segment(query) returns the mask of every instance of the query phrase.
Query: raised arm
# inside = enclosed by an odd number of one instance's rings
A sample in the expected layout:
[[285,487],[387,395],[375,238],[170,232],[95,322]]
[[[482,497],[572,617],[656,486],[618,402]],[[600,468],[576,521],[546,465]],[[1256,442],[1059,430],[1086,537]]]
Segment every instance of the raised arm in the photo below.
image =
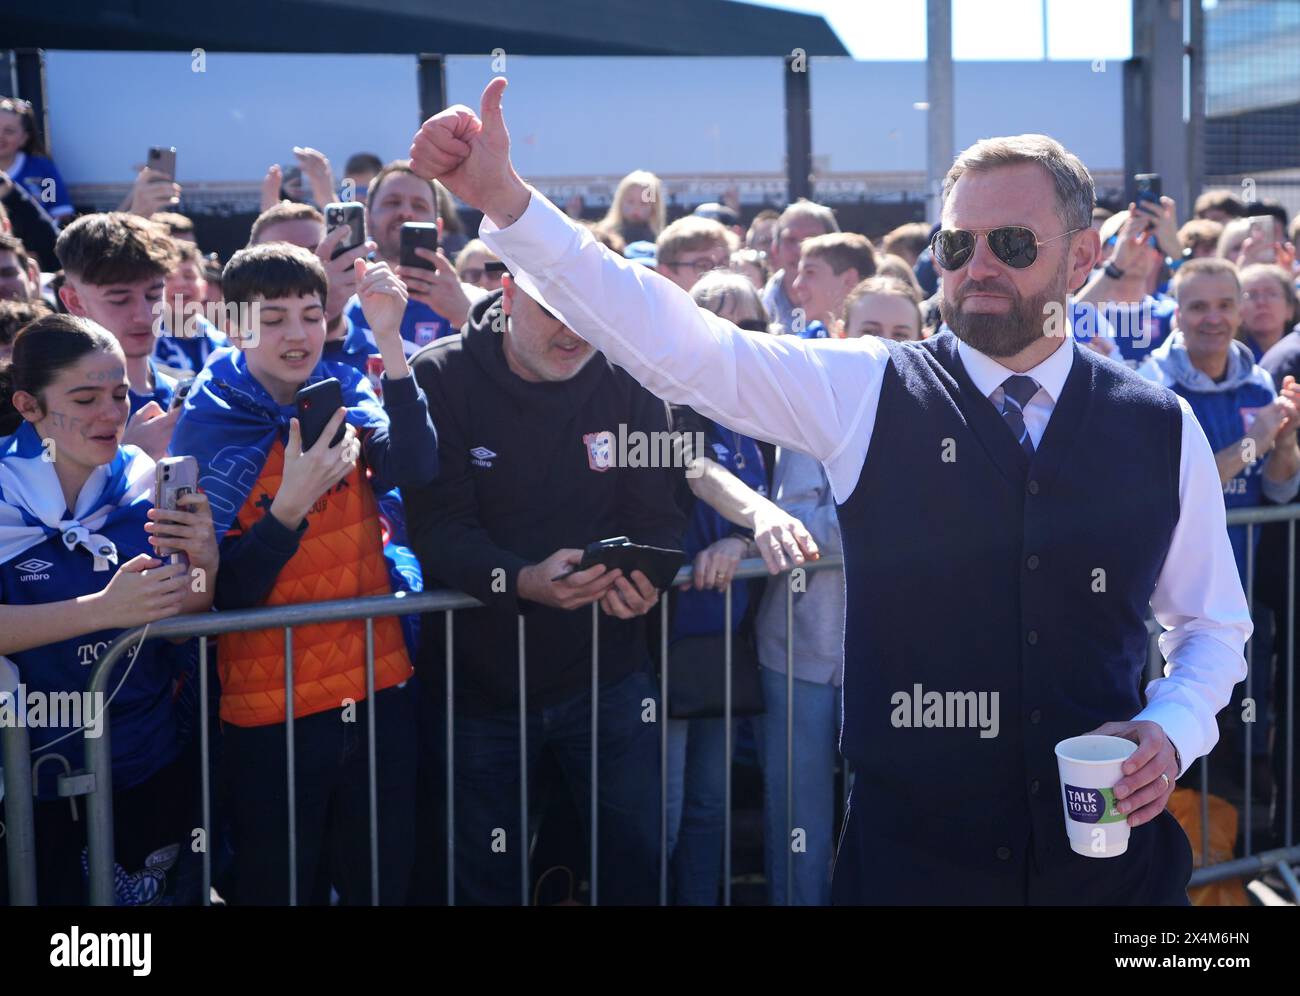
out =
[[695,305],[688,294],[666,279],[611,252],[520,179],[509,160],[509,138],[499,106],[506,81],[498,77],[484,90],[481,118],[465,107],[452,107],[424,123],[411,148],[412,166],[422,176],[439,179],[464,200],[485,213],[481,236],[510,267],[520,285],[561,317],[566,324],[663,400],[686,404],[737,431],[811,454],[825,463],[839,499],[845,499],[855,484],[867,449],[888,354],[882,342],[872,338],[811,342],[792,337],[746,332]]

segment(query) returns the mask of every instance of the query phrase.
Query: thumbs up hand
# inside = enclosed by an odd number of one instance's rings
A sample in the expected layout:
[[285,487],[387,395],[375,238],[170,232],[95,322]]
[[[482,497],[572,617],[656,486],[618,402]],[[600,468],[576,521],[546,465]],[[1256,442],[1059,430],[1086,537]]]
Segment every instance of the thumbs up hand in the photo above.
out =
[[413,139],[410,151],[412,169],[419,176],[442,183],[459,198],[487,215],[499,227],[506,227],[519,217],[527,207],[531,194],[511,165],[509,136],[500,104],[508,82],[502,76],[491,80],[483,92],[479,115],[463,105],[452,106],[427,120]]

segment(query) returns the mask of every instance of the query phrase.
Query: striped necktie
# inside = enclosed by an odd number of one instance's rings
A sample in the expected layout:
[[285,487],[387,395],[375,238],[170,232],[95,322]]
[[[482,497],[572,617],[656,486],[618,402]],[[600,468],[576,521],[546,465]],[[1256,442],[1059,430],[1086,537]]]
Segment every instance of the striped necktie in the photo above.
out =
[[1039,385],[1034,379],[1021,375],[1013,375],[1005,380],[1002,386],[1004,393],[1002,417],[1026,454],[1032,458],[1035,452],[1033,443],[1024,420],[1023,411],[1024,407],[1039,390]]

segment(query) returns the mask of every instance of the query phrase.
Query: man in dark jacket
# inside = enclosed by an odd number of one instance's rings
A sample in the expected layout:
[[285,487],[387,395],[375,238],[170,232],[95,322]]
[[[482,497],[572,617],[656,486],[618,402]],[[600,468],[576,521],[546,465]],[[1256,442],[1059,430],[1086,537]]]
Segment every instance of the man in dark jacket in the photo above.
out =
[[[685,523],[672,498],[673,472],[665,467],[627,466],[622,442],[668,432],[665,406],[504,277],[502,289],[475,306],[463,332],[421,350],[412,366],[431,401],[442,471],[435,484],[406,493],[410,536],[429,583],[460,590],[481,600],[486,607],[459,613],[454,626],[456,902],[511,903],[528,894],[521,885],[520,756],[519,617],[525,634],[528,771],[545,746],[555,755],[583,813],[590,808],[593,617],[599,624],[598,790],[600,902],[654,903],[658,877],[659,775],[657,710],[642,618],[660,595],[639,570],[627,575],[598,566],[571,574],[588,543],[621,534],[645,545],[680,548]],[[425,685],[439,695],[445,686],[444,633],[431,625],[419,662]]]

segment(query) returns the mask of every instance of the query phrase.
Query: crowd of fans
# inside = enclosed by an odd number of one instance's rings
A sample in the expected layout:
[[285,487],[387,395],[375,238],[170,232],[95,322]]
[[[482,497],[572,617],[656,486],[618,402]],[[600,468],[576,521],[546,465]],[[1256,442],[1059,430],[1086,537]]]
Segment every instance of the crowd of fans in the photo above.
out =
[[[531,781],[548,757],[580,813],[591,804],[592,638],[599,640],[599,900],[648,904],[659,900],[660,720],[667,724],[667,826],[672,901],[711,905],[721,896],[727,740],[751,735],[763,775],[765,874],[771,903],[826,904],[833,851],[844,593],[837,571],[812,571],[793,595],[793,673],[787,673],[787,582],[732,583],[740,561],[759,556],[773,576],[840,551],[834,497],[817,460],[743,436],[683,406],[666,406],[598,354],[522,288],[482,241],[468,237],[449,194],[401,162],[355,154],[338,181],[321,152],[296,146],[297,167],[268,169],[247,245],[223,263],[196,243],[176,179],[145,167],[119,211],[78,216],[26,103],[6,97],[0,104],[0,643],[29,690],[82,691],[95,657],[122,632],[170,616],[450,587],[484,603],[458,614],[450,635],[442,616],[303,625],[292,632],[298,901],[370,901],[367,739],[375,723],[381,903],[444,901],[448,688],[453,688],[456,900],[507,904],[527,893],[518,858],[533,824],[519,809],[520,639],[526,642],[526,763]],[[1094,211],[1104,259],[1071,304],[1077,340],[1187,398],[1215,450],[1228,508],[1293,502],[1300,487],[1296,226],[1281,207],[1207,190],[1183,225],[1170,197]],[[643,169],[626,175],[590,235],[751,334],[918,341],[942,331],[929,224],[908,222],[876,238],[842,230],[831,207],[803,200],[742,219],[740,204],[708,203],[670,222],[663,182]],[[199,824],[196,643],[146,640],[118,667],[111,706],[117,897],[120,904],[197,902],[192,831]],[[213,858],[220,898],[234,904],[288,901],[285,636],[274,630],[223,634],[216,642]],[[1284,668],[1272,663],[1285,642],[1287,530],[1231,528],[1242,581],[1255,560],[1255,752],[1282,742]],[[37,781],[38,887],[43,903],[80,903],[85,893],[84,828],[58,793],[56,765],[41,765]],[[669,595],[665,661],[658,649],[660,593],[643,573],[578,567],[587,544],[613,535],[686,552],[694,579]],[[197,459],[202,489],[171,511],[152,505],[154,462],[170,455]],[[298,422],[298,392],[329,377],[339,380],[343,403],[313,443]],[[81,733],[33,729],[32,752],[83,766]],[[324,207],[335,200],[364,203],[366,241],[346,247],[347,227],[327,228]],[[673,460],[650,467],[626,460],[624,439],[669,437]],[[403,225],[436,224],[440,248],[403,257]],[[732,647],[734,728],[722,716],[722,653]],[[372,717],[364,663],[368,644],[375,656]],[[787,836],[786,793],[791,792],[797,845]],[[659,667],[669,668],[668,701],[658,702]],[[792,767],[787,767],[787,714],[794,715]]]

